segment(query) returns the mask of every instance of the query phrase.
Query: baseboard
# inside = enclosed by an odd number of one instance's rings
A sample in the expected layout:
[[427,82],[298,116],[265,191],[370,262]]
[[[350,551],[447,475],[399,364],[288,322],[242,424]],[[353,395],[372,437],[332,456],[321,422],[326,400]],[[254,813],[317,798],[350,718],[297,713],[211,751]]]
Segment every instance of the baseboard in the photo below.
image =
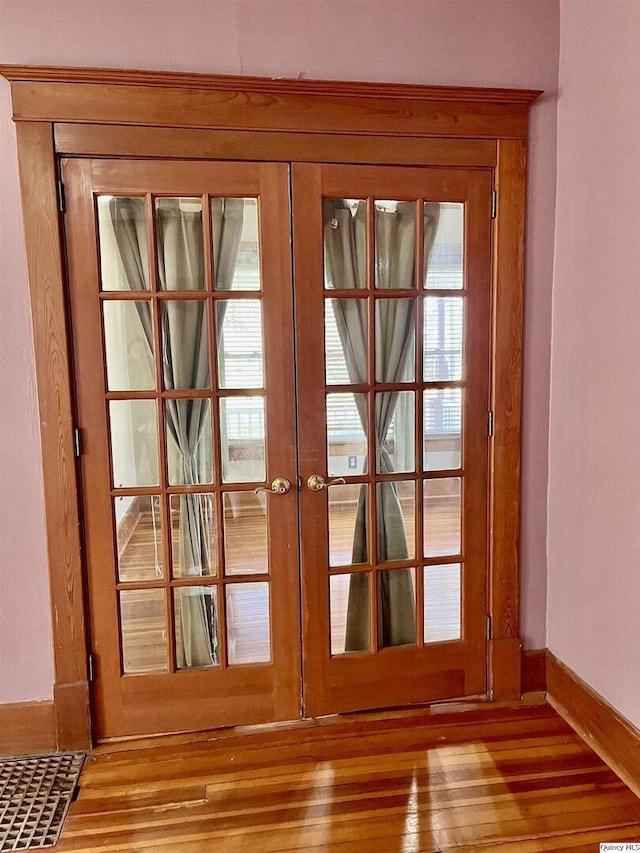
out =
[[631,789],[640,797],[640,731],[624,718],[602,697],[568,667],[547,650],[546,660],[547,699],[552,706]]
[[522,693],[541,692],[546,692],[547,687],[546,682],[546,649],[526,649],[522,651],[521,686]]
[[55,751],[56,747],[56,726],[53,700],[39,702],[15,703],[0,705],[0,756],[4,757],[21,755],[45,753]]

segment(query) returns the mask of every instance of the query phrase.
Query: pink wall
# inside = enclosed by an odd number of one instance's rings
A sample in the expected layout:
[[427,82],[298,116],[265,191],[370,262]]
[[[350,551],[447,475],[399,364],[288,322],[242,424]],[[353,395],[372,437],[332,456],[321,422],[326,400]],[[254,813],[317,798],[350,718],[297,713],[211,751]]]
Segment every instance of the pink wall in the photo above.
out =
[[48,580],[45,569],[45,551],[38,421],[31,332],[28,319],[29,303],[21,218],[19,212],[19,198],[14,135],[6,117],[10,112],[8,85],[0,89],[0,272],[0,470],[0,701],[6,702],[48,697],[51,691],[51,652]]
[[[94,4],[77,0],[0,0],[0,62],[125,67],[228,73],[441,84],[543,88],[549,95],[534,108],[531,146],[526,343],[523,560],[523,627],[528,646],[545,645],[547,440],[548,426],[550,315],[555,187],[556,103],[559,26],[558,0],[361,0],[216,0],[153,0],[103,0]],[[14,136],[6,100],[8,86],[1,84],[0,141],[2,148],[2,204],[0,226],[2,234],[3,311],[0,356],[2,398],[11,404],[0,408],[0,506],[2,613],[0,624],[0,702],[44,698],[51,694],[52,673],[43,532],[39,450],[35,410],[32,347],[27,303],[23,244],[20,234]],[[16,412],[21,423],[19,453],[14,446]]]
[[639,199],[640,75],[640,5],[634,0],[563,0],[561,18],[560,99],[558,109],[558,173],[555,276],[553,298],[552,370],[550,434],[548,646],[632,722],[640,727],[640,643],[638,636],[640,605],[640,452],[638,443],[640,336],[640,240],[638,234]]

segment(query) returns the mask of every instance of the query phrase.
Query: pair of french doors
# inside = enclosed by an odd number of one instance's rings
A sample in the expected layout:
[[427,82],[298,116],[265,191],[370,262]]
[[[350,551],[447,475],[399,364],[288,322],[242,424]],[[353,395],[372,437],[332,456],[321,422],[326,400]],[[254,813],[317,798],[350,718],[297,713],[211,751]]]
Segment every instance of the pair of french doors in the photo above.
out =
[[94,732],[100,738],[266,722],[482,694],[486,692],[486,634],[490,245],[490,172],[481,170],[266,163],[180,162],[73,159],[61,163],[67,194],[66,237],[78,422],[82,441],[81,476],[92,654]]

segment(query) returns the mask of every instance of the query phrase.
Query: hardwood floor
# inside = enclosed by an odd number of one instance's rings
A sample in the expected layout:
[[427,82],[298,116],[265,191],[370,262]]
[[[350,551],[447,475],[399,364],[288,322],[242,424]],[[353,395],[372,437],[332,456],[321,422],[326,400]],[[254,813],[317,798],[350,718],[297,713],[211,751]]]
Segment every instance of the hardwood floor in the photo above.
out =
[[501,853],[544,851],[595,853],[600,841],[640,841],[640,802],[548,705],[522,704],[507,707],[454,706],[350,716],[258,729],[233,730],[101,745],[87,761],[81,779],[81,791],[71,810],[57,851],[154,851],[160,853],[325,851],[329,853],[431,853],[438,851],[494,851]]

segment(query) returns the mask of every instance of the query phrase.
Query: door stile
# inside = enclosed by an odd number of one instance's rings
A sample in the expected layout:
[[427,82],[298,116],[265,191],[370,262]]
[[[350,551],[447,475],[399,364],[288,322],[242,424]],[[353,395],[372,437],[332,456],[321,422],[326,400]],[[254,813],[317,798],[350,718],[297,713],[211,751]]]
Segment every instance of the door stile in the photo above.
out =
[[276,613],[281,612],[288,615],[273,625],[273,653],[288,664],[277,667],[276,687],[286,698],[286,709],[279,712],[282,719],[295,719],[300,713],[301,680],[299,603],[300,599],[298,550],[297,543],[299,511],[298,506],[298,467],[296,443],[293,312],[293,291],[290,246],[290,168],[288,164],[257,164],[261,191],[268,204],[263,206],[260,221],[261,245],[265,246],[270,238],[264,223],[271,216],[279,215],[281,239],[279,245],[271,248],[274,258],[271,274],[278,283],[264,311],[265,335],[266,388],[272,399],[268,417],[266,443],[268,448],[267,484],[277,477],[287,476],[293,486],[287,495],[267,495],[271,517],[269,529],[272,572],[278,570],[278,560],[283,560],[287,567],[287,582],[279,585],[278,598],[272,605]]
[[487,689],[486,655],[487,651],[486,616],[488,609],[489,523],[489,464],[490,442],[487,425],[490,406],[490,385],[491,367],[490,344],[491,306],[491,221],[489,211],[482,215],[491,191],[491,174],[487,171],[476,173],[476,178],[469,188],[468,201],[469,210],[478,212],[468,217],[465,254],[467,270],[467,328],[465,332],[468,364],[478,380],[467,384],[467,410],[476,421],[474,429],[465,430],[465,456],[473,460],[474,476],[464,478],[464,546],[465,570],[471,573],[471,579],[465,585],[465,596],[463,600],[463,614],[466,636],[465,694],[484,693]]
[[[300,546],[301,608],[304,714],[311,717],[322,701],[322,686],[326,678],[323,656],[317,653],[329,632],[329,609],[323,570],[329,559],[327,534],[328,518],[326,502],[316,500],[318,496],[306,487],[306,478],[325,468],[324,454],[325,418],[323,409],[317,405],[317,389],[325,385],[323,360],[316,358],[300,359],[300,348],[317,337],[319,327],[323,326],[322,267],[322,213],[320,205],[307,203],[309,199],[319,199],[321,191],[320,172],[316,167],[306,168],[295,162],[292,166],[292,217],[294,282],[304,282],[305,293],[296,292],[297,393],[299,470],[301,486],[299,499],[300,513]],[[304,246],[304,251],[296,251],[297,246]]]

